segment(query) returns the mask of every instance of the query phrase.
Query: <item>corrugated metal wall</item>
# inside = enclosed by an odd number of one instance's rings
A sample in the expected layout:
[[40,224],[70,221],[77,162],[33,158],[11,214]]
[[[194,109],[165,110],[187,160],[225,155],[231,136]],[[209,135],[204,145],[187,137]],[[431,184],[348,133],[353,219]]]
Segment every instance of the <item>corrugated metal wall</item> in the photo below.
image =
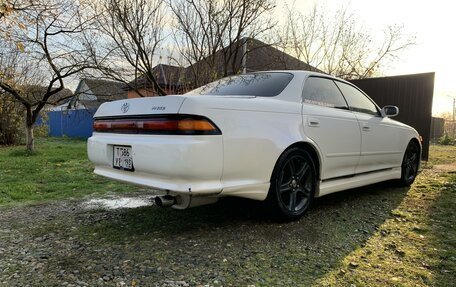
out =
[[92,135],[93,118],[94,110],[79,109],[81,110],[72,110],[56,111],[52,111],[48,113],[49,121],[48,119],[49,131],[49,135],[58,137],[63,136],[74,137],[87,138]]
[[432,112],[432,106],[434,86],[434,81],[435,73],[424,73],[418,74],[389,77],[364,79],[351,81],[364,91],[381,107],[388,105],[395,105],[399,107],[400,113],[394,119],[407,124],[415,128],[423,138],[423,159],[428,160]]

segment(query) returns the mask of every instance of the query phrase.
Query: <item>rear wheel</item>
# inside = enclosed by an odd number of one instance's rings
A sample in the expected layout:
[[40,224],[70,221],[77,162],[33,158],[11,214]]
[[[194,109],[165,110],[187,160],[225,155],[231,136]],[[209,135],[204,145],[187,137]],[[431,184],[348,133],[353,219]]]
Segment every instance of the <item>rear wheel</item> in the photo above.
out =
[[417,143],[411,141],[408,145],[406,150],[404,156],[401,169],[402,169],[402,175],[399,184],[402,186],[410,186],[414,181],[418,173],[418,170],[420,158],[420,149]]
[[308,208],[314,196],[317,184],[317,180],[314,162],[308,152],[297,148],[293,148],[286,151],[279,159],[275,167],[271,181],[271,185],[268,196],[268,199],[273,210],[280,218],[291,220],[301,217]]

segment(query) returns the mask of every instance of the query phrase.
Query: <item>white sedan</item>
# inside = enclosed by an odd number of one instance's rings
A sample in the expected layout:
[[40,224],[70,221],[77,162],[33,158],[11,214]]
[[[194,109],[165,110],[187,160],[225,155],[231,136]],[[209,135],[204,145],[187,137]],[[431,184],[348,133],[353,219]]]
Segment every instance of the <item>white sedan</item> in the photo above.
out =
[[308,208],[313,198],[339,191],[394,179],[403,186],[414,182],[420,164],[421,150],[420,136],[413,128],[389,118],[398,114],[398,107],[388,106],[381,109],[361,90],[349,82],[323,74],[301,71],[272,71],[232,76],[209,84],[183,95],[129,99],[106,103],[100,106],[94,117],[94,134],[88,141],[88,156],[95,166],[95,173],[109,178],[162,190],[164,194],[155,198],[158,206],[169,206],[179,209],[216,202],[219,197],[234,196],[268,201],[277,215],[290,219],[299,218]]

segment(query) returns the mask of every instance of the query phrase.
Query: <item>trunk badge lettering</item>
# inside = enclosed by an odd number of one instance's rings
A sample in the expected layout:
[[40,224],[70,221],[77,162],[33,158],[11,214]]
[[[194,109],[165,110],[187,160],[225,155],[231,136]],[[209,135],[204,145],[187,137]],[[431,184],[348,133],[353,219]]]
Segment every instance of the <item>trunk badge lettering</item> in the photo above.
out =
[[121,106],[121,110],[124,114],[125,113],[129,110],[130,105],[129,103],[125,103]]
[[160,106],[154,106],[153,105],[152,110],[161,110],[159,111],[164,110],[166,109],[166,107]]

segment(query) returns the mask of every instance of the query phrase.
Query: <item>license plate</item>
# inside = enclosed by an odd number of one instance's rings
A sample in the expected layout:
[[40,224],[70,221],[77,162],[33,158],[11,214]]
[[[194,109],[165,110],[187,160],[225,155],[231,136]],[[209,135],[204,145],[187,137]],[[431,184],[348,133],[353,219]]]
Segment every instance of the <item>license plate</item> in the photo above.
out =
[[134,171],[132,154],[132,150],[131,146],[113,146],[113,167],[117,169],[125,170],[130,171]]

